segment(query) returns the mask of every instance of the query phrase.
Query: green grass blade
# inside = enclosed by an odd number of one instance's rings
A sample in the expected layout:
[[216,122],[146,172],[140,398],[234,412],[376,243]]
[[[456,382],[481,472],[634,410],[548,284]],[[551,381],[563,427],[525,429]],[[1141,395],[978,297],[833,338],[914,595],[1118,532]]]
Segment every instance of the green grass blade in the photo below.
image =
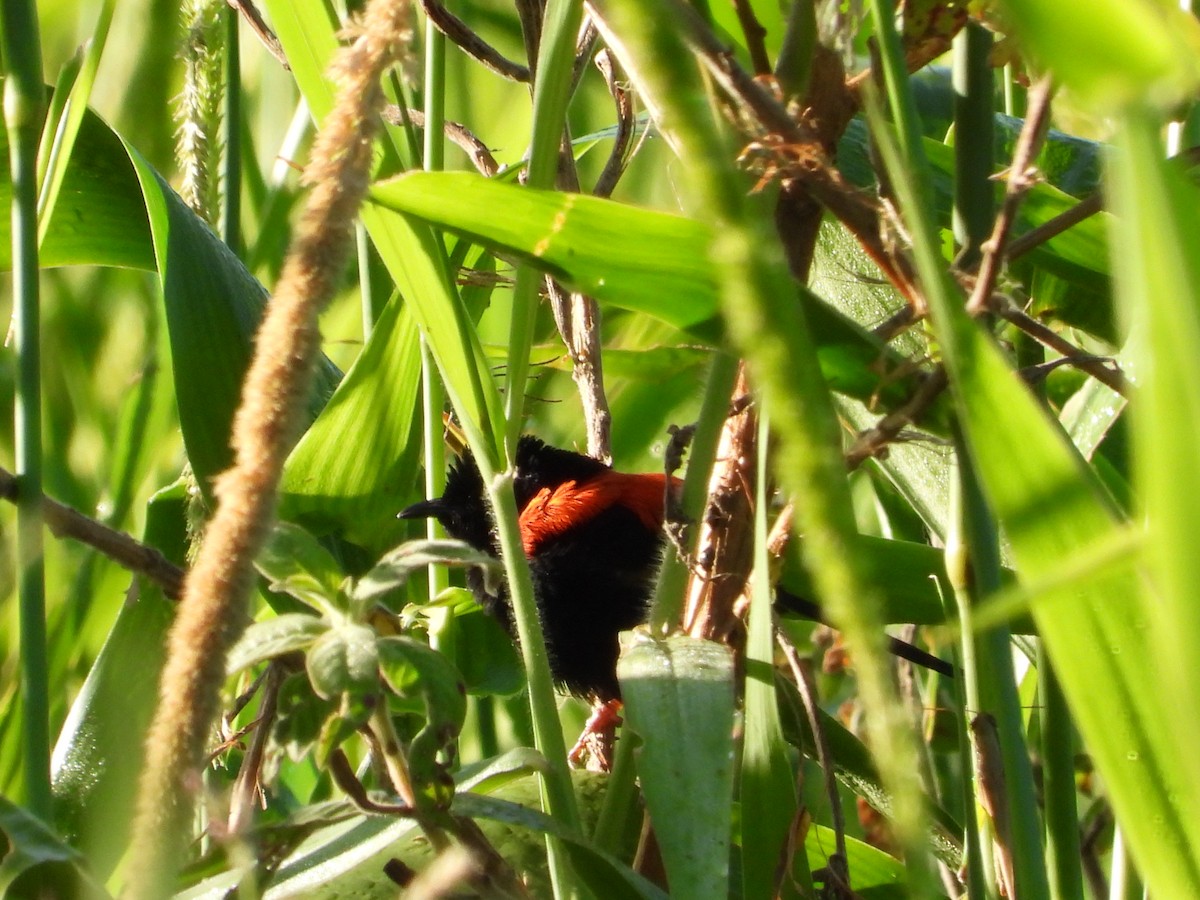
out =
[[41,500],[43,484],[40,279],[39,275],[36,167],[37,144],[43,123],[45,101],[37,7],[34,3],[17,1],[0,6],[0,43],[5,71],[3,107],[10,154],[9,164],[12,192],[10,203],[13,313],[12,329],[17,363],[14,412],[15,471],[20,485],[17,514],[16,559],[18,584],[23,784],[22,797],[32,814],[48,822],[51,802],[49,766],[49,683],[46,631],[45,578]]
[[[724,897],[728,890],[731,805],[734,779],[732,730],[734,711],[733,661],[727,647],[679,635],[660,640],[639,631],[625,636],[618,671],[624,697],[627,727],[637,733],[644,741],[638,753],[643,792],[660,847],[673,894],[680,897]],[[679,736],[687,735],[687,748],[679,746]]]

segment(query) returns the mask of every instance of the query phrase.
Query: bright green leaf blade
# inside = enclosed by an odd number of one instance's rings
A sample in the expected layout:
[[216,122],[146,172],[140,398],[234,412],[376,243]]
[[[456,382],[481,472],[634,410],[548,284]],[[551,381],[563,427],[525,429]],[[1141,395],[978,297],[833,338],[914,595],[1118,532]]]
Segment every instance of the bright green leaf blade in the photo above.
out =
[[623,308],[647,313],[685,331],[696,329],[713,335],[716,297],[706,253],[688,253],[686,247],[708,247],[709,231],[694,220],[583,195],[530,189],[464,173],[411,173],[371,188],[370,201],[450,229],[473,240],[506,247],[580,291]]
[[[43,244],[50,228],[53,224],[54,213],[74,151],[80,128],[86,114],[97,71],[107,39],[115,7],[115,0],[106,0],[101,6],[92,38],[86,42],[77,76],[69,79],[60,78],[53,104],[58,105],[57,93],[69,83],[70,87],[60,115],[54,118],[48,116],[39,153],[39,180],[41,185],[38,206],[39,228],[39,245]],[[50,137],[49,129],[53,124],[54,134]]]
[[1040,0],[1004,0],[996,6],[1030,53],[1075,93],[1107,111],[1148,95],[1167,107],[1189,95],[1200,83],[1200,26],[1189,12],[1163,0],[1058,0],[1049,4]]
[[[1115,260],[1122,310],[1131,324],[1130,354],[1139,389],[1132,405],[1136,485],[1147,527],[1145,553],[1151,575],[1142,613],[1157,613],[1157,637],[1152,646],[1165,664],[1173,688],[1168,707],[1175,712],[1159,725],[1180,749],[1194,747],[1200,736],[1196,713],[1200,712],[1200,693],[1193,675],[1200,654],[1200,561],[1195,552],[1196,535],[1200,532],[1200,478],[1193,425],[1200,415],[1200,190],[1164,161],[1157,118],[1131,114],[1122,125],[1110,175],[1115,214],[1113,245],[1125,249]],[[1200,768],[1193,753],[1183,752],[1175,758],[1173,777],[1194,786],[1200,779]],[[1145,877],[1159,895],[1179,890],[1147,870]],[[1194,875],[1200,872],[1200,853],[1193,842],[1190,854]],[[1134,843],[1135,853],[1141,858],[1148,848]]]
[[[632,207],[594,197],[535,190],[462,173],[411,173],[372,188],[371,199],[382,207],[401,211],[523,258],[610,306],[645,313],[711,343],[718,336],[716,275],[710,256],[712,233],[707,225],[679,216]],[[914,389],[915,380],[907,360],[802,288],[798,292],[816,342],[823,375],[834,390],[883,405],[904,402]],[[945,425],[936,406],[928,417],[935,430]],[[507,210],[503,217],[488,211],[500,208]]]
[[[885,852],[862,841],[847,837],[846,842],[848,867],[850,874],[850,887],[861,900],[907,900],[912,896],[906,885],[906,873],[903,863]],[[828,866],[829,858],[837,844],[834,830],[818,824],[812,824],[805,840],[805,848],[810,868],[815,870]]]
[[[1134,575],[1126,568],[1116,574],[1044,595],[1033,607],[1034,618],[1052,656],[1073,713],[1111,792],[1119,821],[1150,877],[1169,895],[1189,896],[1200,890],[1200,863],[1194,851],[1200,844],[1198,821],[1183,811],[1200,802],[1200,785],[1183,766],[1179,731],[1155,673],[1144,662],[1155,655],[1150,626],[1154,618]],[[970,321],[950,325],[956,332],[951,346],[942,335],[947,360],[960,401],[971,450],[996,513],[1010,540],[1018,574],[1031,582],[1050,577],[1069,559],[1114,536],[1119,525],[1082,459],[1002,357],[997,347]]]
[[377,554],[396,541],[404,528],[395,519],[403,499],[410,495],[417,470],[420,368],[417,328],[409,307],[394,297],[375,323],[369,339],[322,412],[287,459],[281,488],[280,517],[300,522],[316,533],[332,532]]
[[[638,770],[648,808],[662,852],[673,894],[682,897],[724,897],[728,889],[730,833],[729,810],[733,792],[733,663],[728,647],[679,635],[660,641],[640,632],[625,633],[618,672],[625,704],[627,728],[639,734],[643,743],[638,752]],[[688,735],[686,748],[679,746],[680,735]]]
[[[243,377],[252,354],[253,341],[267,297],[267,291],[131,146],[126,148],[140,182],[154,238],[154,247],[166,310],[180,423],[190,463],[203,489],[208,490],[210,478],[227,469],[232,460],[229,440],[232,417],[240,402]],[[308,412],[313,419],[332,392],[341,374],[322,356]]]
[[331,554],[304,528],[285,522],[276,525],[255,562],[258,571],[272,581],[271,590],[290,594],[323,614],[338,608],[339,589],[344,577],[341,569]]

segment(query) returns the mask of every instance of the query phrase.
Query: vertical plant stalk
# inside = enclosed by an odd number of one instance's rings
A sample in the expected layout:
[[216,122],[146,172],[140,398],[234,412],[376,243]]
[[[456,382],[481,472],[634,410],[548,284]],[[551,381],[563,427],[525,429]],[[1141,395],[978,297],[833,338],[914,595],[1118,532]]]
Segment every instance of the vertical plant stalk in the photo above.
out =
[[337,57],[332,69],[339,97],[316,141],[305,179],[313,188],[275,294],[257,336],[255,357],[247,374],[242,401],[233,424],[234,466],[219,477],[213,490],[219,504],[185,588],[169,642],[157,711],[149,733],[147,767],[140,784],[128,898],[154,900],[169,893],[175,868],[186,843],[195,786],[218,703],[227,649],[246,626],[248,598],[255,582],[253,560],[269,532],[284,458],[296,439],[319,348],[318,314],[335,290],[350,249],[354,217],[368,185],[374,135],[383,98],[379,80],[406,37],[409,9],[405,0],[373,0],[366,10],[359,37]]
[[722,309],[733,345],[745,353],[754,385],[762,390],[772,410],[779,446],[776,470],[783,485],[797,497],[797,516],[809,559],[820,561],[812,573],[830,617],[842,629],[860,664],[859,684],[873,750],[885,784],[892,791],[894,822],[908,854],[912,892],[918,896],[932,881],[926,858],[923,810],[915,745],[909,722],[892,685],[876,593],[869,586],[868,574],[849,548],[856,531],[836,419],[795,286],[761,203],[747,196],[747,183],[731,164],[737,152],[717,126],[699,84],[698,74],[673,22],[668,26],[660,3],[608,0],[595,4],[599,28],[636,84],[662,104],[663,130],[674,134],[690,177],[690,189],[700,216],[714,223],[717,236],[710,250],[721,291]]
[[[531,717],[536,747],[545,755],[551,768],[539,782],[544,809],[570,831],[580,832],[580,818],[566,759],[566,751],[531,576],[521,540],[511,474],[488,472],[487,459],[477,453],[495,519],[528,688]],[[581,0],[548,0],[543,24],[538,25],[530,4],[518,4],[531,65],[536,60],[533,99],[533,131],[530,148],[527,183],[532,187],[552,188],[557,172],[558,154],[569,102],[576,40],[582,18]],[[525,392],[541,276],[527,264],[518,268],[513,293],[504,405],[504,457],[511,472],[524,419]],[[573,891],[574,878],[559,838],[547,836],[548,862],[555,896],[566,896]]]
[[1037,659],[1039,708],[1038,712],[1041,738],[1042,780],[1046,828],[1046,853],[1050,896],[1056,900],[1084,900],[1083,874],[1081,864],[1080,833],[1076,794],[1074,750],[1074,730],[1066,700],[1043,644]]
[[184,33],[183,59],[185,64],[184,85],[178,106],[177,155],[183,174],[180,195],[194,212],[210,224],[216,224],[219,206],[219,187],[218,178],[220,154],[220,134],[224,88],[222,49],[225,35],[222,14],[227,4],[222,0],[187,0],[182,9]]
[[43,545],[39,278],[37,204],[37,146],[43,123],[45,97],[36,6],[29,0],[16,0],[0,5],[0,39],[6,65],[3,106],[9,148],[12,189],[11,214],[14,310],[13,319],[17,372],[14,416],[16,471],[18,482],[17,543],[22,746],[25,801],[28,809],[44,821],[51,822],[48,665],[46,639]]
[[240,44],[238,27],[240,19],[236,10],[226,2],[222,15],[225,32],[224,103],[225,143],[223,159],[224,202],[221,207],[221,238],[237,256],[242,256],[241,216],[242,144],[241,138],[242,100],[240,73]]

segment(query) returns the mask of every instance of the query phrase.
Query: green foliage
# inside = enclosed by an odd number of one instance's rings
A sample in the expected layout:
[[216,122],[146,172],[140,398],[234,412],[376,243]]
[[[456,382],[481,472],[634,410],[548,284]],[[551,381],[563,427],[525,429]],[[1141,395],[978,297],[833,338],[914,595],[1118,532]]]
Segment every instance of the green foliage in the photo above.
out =
[[[605,80],[586,65],[570,80],[579,4],[549,3],[533,92],[488,73],[448,40],[385,85],[393,104],[422,109],[433,146],[445,116],[464,123],[502,167],[495,178],[466,172],[467,157],[421,149],[419,129],[387,117],[356,264],[324,322],[326,355],[280,490],[277,527],[259,560],[259,601],[227,661],[226,710],[195,807],[207,833],[179,882],[181,896],[385,896],[462,849],[487,865],[462,889],[488,895],[635,897],[808,896],[840,877],[864,899],[937,893],[931,861],[969,868],[970,897],[995,891],[994,837],[1018,858],[1020,897],[1083,897],[1084,870],[1124,878],[1125,847],[1152,897],[1200,896],[1197,746],[1200,564],[1194,554],[1200,286],[1200,188],[1187,161],[1168,162],[1160,134],[1170,116],[1195,133],[1200,24],[1168,2],[985,4],[1016,68],[1028,61],[1064,87],[1008,238],[1020,240],[1103,188],[1108,208],[1008,259],[991,291],[1037,321],[968,312],[977,270],[960,268],[953,210],[999,207],[1024,122],[997,108],[1011,71],[953,105],[944,74],[904,70],[931,46],[944,52],[977,4],[876,4],[862,22],[828,5],[819,30],[806,3],[748,2],[762,35],[729,4],[607,0],[589,6],[639,114],[617,127]],[[75,5],[41,4],[41,45],[53,86],[41,135],[37,231],[0,215],[0,266],[41,287],[42,481],[47,492],[185,567],[229,453],[229,431],[268,290],[281,269],[299,184],[280,159],[303,166],[307,135],[332,109],[331,57],[345,36],[334,3],[263,2],[290,68],[247,40],[234,93],[242,150],[222,184],[241,185],[241,257],[177,196],[162,153],[173,130],[166,113],[133,102],[179,84],[181,62],[162,35],[125,26],[167,15],[156,1],[103,3],[88,48],[72,55]],[[540,292],[546,275],[595,299],[618,469],[659,471],[667,425],[695,421],[713,438],[728,395],[701,397],[705,371],[722,390],[744,356],[762,421],[749,622],[744,648],[640,630],[629,637],[618,668],[627,707],[611,775],[567,773],[562,743],[582,720],[581,704],[552,697],[507,469],[515,435],[527,429],[560,446],[583,446],[585,431],[571,361]],[[10,613],[0,638],[0,795],[0,827],[0,884],[13,895],[115,896],[174,606],[148,564],[132,578],[107,552],[46,535],[45,620]],[[422,533],[395,513],[423,493],[422,456],[442,440],[444,412],[462,429],[481,467],[505,560]],[[814,53],[815,30],[847,52],[873,47],[885,73],[842,97],[858,114],[814,144],[805,128],[829,128],[822,95],[778,98],[753,71],[778,65],[786,87],[841,78],[833,61]],[[882,650],[882,622],[919,624],[960,676],[909,678],[902,710]],[[792,192],[809,190],[826,204],[806,285],[788,277],[801,227],[786,215]],[[812,624],[771,615],[773,584],[820,602],[847,637],[851,667]],[[471,569],[508,582],[523,645],[518,650],[461,585]],[[525,46],[514,10],[469,0],[455,14],[511,57]],[[774,646],[777,627],[815,665],[821,706],[811,718]],[[1124,396],[1066,366],[1068,350],[1113,360],[1136,391]],[[53,734],[53,806],[39,819],[34,759],[43,720]],[[588,194],[626,127],[637,149],[610,198]],[[6,600],[32,572],[12,549],[12,511],[3,513],[0,591]],[[0,206],[15,202],[10,163],[30,161],[10,128],[0,140]],[[800,522],[781,560],[767,553],[769,528],[786,501]],[[30,358],[0,363],[0,392],[28,399]],[[994,163],[966,130],[964,106],[995,121]],[[0,425],[3,467],[30,453],[27,428]],[[18,663],[45,662],[50,696],[23,694]],[[878,332],[916,297],[929,315],[901,334]],[[206,29],[209,77],[222,58],[226,11]],[[677,609],[685,568],[672,554],[661,590]],[[647,816],[665,875],[637,847]],[[1102,827],[1080,851],[1080,829],[1111,814],[1122,841]],[[818,762],[823,744],[841,812],[835,817]],[[15,87],[36,60],[17,54],[4,72]],[[996,720],[998,756],[967,738],[985,729]],[[40,271],[12,248],[34,235]],[[1008,777],[1000,789],[976,767],[999,764]],[[1037,795],[1034,759],[1056,766]],[[923,396],[937,371],[948,390]],[[843,479],[843,452],[863,465]],[[35,108],[13,93],[12,115]],[[834,170],[818,145],[838,146]]]

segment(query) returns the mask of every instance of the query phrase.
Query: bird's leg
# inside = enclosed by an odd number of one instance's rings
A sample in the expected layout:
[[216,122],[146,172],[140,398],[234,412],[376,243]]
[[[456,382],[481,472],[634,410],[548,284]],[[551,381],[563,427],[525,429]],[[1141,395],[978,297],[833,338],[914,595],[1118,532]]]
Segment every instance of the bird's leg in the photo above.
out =
[[595,701],[592,711],[583,731],[568,756],[569,761],[573,767],[583,767],[591,771],[609,772],[611,768],[611,752],[615,739],[615,729],[622,721],[620,714],[622,707],[622,701],[613,699],[606,701]]

